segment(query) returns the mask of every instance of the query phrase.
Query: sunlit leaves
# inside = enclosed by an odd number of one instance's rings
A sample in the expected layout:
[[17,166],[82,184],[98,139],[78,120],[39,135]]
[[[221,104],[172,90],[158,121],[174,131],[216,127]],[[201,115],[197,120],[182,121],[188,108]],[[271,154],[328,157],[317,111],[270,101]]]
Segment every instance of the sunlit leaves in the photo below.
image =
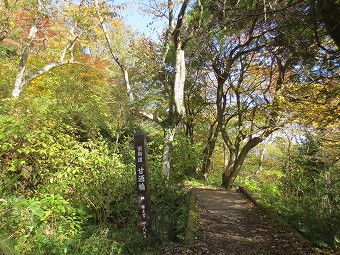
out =
[[339,115],[339,86],[337,81],[331,82],[322,84],[316,83],[301,85],[293,85],[287,88],[286,93],[286,97],[289,103],[289,106],[297,112],[299,117],[301,117],[297,120],[308,125],[310,124],[316,128],[324,128],[328,126],[336,125],[338,121]]

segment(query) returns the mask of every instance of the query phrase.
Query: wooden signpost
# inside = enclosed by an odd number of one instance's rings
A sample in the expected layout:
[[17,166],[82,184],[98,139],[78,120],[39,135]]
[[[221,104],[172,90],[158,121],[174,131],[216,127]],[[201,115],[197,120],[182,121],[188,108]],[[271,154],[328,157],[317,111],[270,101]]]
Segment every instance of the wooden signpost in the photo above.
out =
[[144,133],[137,133],[134,137],[135,156],[136,162],[136,179],[137,185],[138,205],[139,223],[138,223],[140,230],[142,234],[145,238],[151,238],[151,215],[149,185],[148,165],[147,158],[147,152],[146,137]]

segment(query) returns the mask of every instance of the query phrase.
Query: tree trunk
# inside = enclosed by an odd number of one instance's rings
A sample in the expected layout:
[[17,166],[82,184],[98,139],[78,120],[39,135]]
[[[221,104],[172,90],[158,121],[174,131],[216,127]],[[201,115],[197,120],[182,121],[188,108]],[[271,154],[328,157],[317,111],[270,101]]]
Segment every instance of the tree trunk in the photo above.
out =
[[18,98],[23,89],[24,85],[24,78],[26,67],[28,57],[31,50],[34,44],[34,41],[36,37],[38,30],[39,23],[41,19],[41,17],[37,17],[34,21],[29,33],[27,46],[24,49],[21,55],[21,57],[18,72],[16,78],[12,95],[14,98]]
[[260,156],[260,160],[258,166],[259,167],[248,176],[245,178],[249,178],[256,175],[262,171],[263,169],[264,157],[266,149],[266,147],[264,146],[261,151]]
[[218,127],[219,126],[214,127],[216,123],[212,124],[211,123],[209,137],[206,145],[203,151],[203,157],[201,169],[201,172],[205,179],[206,180],[208,179],[208,175],[210,170],[212,159],[213,153],[215,148],[218,135],[219,132]]
[[227,176],[231,173],[237,157],[237,155],[235,151],[229,151],[229,158],[227,164],[225,166],[224,170],[224,174]]
[[174,97],[176,108],[177,113],[183,116],[185,115],[184,96],[184,89],[186,74],[185,61],[185,57],[184,50],[179,47],[176,50],[176,57],[175,72],[174,93]]
[[122,67],[122,72],[123,70],[125,84],[129,98],[129,101],[132,106],[134,103],[134,97],[131,86],[129,80],[129,74],[127,70],[123,68]]
[[201,172],[205,180],[207,181],[212,161],[212,158],[215,147],[215,142],[216,141],[212,140],[210,142],[209,140],[203,151],[203,159],[202,163]]
[[176,127],[165,127],[164,130],[164,142],[163,155],[162,164],[163,170],[163,174],[168,180],[170,176],[171,156],[172,150],[174,137],[175,135]]
[[235,180],[238,175],[239,174],[245,159],[249,151],[261,142],[264,140],[258,137],[254,137],[249,140],[244,146],[241,150],[240,154],[236,157],[234,162],[231,163],[231,167],[229,169],[225,169],[224,173],[222,175],[222,186],[225,188],[231,188],[234,183]]
[[234,164],[232,167],[231,171],[229,174],[225,172],[222,175],[222,187],[227,188],[231,188],[234,183],[234,182],[240,171],[245,157],[241,158],[238,158],[238,159]]
[[186,136],[189,140],[192,146],[194,143],[194,132],[195,124],[193,118],[187,118],[184,122],[185,128],[185,132]]
[[[190,147],[194,146],[194,129],[195,125],[193,120],[191,118],[184,123],[185,125],[185,131],[187,139],[186,140],[187,146]],[[186,166],[185,172],[187,176],[193,176],[197,174],[197,164],[192,165],[191,162],[193,162],[194,157],[190,152],[185,154],[186,158],[190,164]]]
[[124,77],[124,81],[127,93],[129,97],[129,101],[132,106],[134,102],[134,96],[131,87],[129,79],[129,74],[128,69],[123,62],[120,57],[114,50],[112,41],[107,27],[104,19],[101,12],[100,13],[100,8],[98,0],[93,1],[95,4],[97,15],[99,19],[102,28],[106,41],[108,47],[111,55],[113,59],[121,69],[122,72]]

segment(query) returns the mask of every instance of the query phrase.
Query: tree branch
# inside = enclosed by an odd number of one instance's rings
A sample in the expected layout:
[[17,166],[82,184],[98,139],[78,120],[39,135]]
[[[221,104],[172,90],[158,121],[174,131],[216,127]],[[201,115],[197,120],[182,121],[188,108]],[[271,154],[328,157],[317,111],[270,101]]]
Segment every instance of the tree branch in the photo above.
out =
[[141,111],[137,111],[137,114],[141,116],[142,117],[155,122],[162,127],[163,127],[163,123],[164,121],[160,118],[155,115],[154,114]]
[[94,0],[95,5],[97,14],[103,31],[107,44],[108,47],[111,55],[114,60],[121,69],[123,73],[125,86],[126,87],[129,98],[129,99],[131,106],[134,102],[134,96],[131,87],[129,79],[129,75],[128,70],[120,59],[120,56],[113,51],[112,44],[113,44],[108,31],[99,7],[98,0]]
[[69,64],[76,64],[83,65],[83,64],[79,62],[70,61],[66,61],[60,62],[59,60],[58,62],[52,63],[47,65],[35,73],[25,78],[22,82],[23,86],[27,85],[28,83],[37,78],[45,74],[49,71],[58,67]]
[[175,27],[174,30],[173,35],[175,47],[176,49],[178,48],[182,48],[182,43],[183,43],[181,39],[181,30],[183,25],[185,13],[189,2],[189,0],[184,0],[184,2],[183,2],[179,13],[177,18],[177,22]]

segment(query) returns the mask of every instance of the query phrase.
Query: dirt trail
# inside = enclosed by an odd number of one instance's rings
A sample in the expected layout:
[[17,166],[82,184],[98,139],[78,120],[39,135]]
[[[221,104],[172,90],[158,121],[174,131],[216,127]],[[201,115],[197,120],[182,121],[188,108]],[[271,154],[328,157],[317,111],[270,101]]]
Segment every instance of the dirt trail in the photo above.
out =
[[163,250],[161,254],[192,255],[201,255],[205,254],[218,255],[317,255],[327,255],[332,254],[312,247],[298,239],[291,233],[277,226],[270,217],[266,215],[256,207],[238,191],[230,190],[219,190],[197,189],[197,198],[199,210],[199,229],[196,234],[196,240],[194,245],[190,247],[168,247]]

